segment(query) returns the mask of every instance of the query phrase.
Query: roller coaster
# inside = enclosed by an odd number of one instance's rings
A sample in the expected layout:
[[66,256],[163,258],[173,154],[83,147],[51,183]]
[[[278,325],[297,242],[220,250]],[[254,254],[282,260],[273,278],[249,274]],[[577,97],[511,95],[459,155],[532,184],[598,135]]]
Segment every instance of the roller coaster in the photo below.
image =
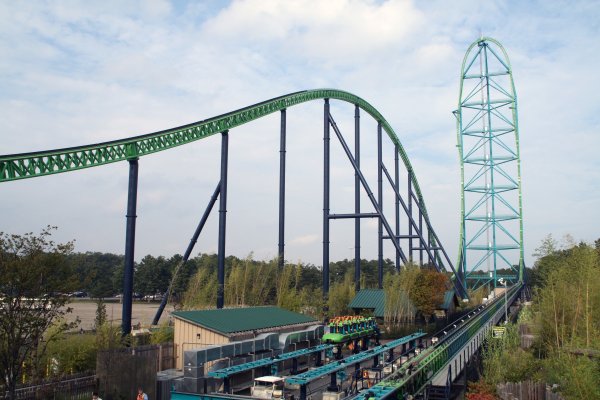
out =
[[[437,270],[451,273],[453,290],[463,299],[468,297],[467,280],[474,279],[481,284],[497,284],[496,265],[503,262],[515,271],[510,277],[513,286],[507,292],[508,300],[501,297],[483,306],[430,339],[429,346],[416,347],[406,362],[399,362],[383,380],[357,397],[379,399],[421,392],[447,370],[448,379],[452,381],[452,362],[469,346],[480,345],[487,328],[498,321],[502,306],[514,300],[522,286],[523,268],[523,233],[516,93],[507,54],[498,42],[489,38],[480,38],[471,45],[463,62],[459,106],[456,112],[458,146],[461,164],[462,212],[458,261],[455,268],[432,225],[415,172],[399,139],[389,123],[375,107],[357,95],[336,89],[305,90],[284,95],[211,118],[167,130],[106,142],[66,148],[0,156],[0,183],[40,177],[127,161],[129,177],[127,202],[122,326],[123,334],[130,334],[137,204],[139,159],[147,155],[168,150],[219,134],[221,138],[220,178],[187,248],[179,268],[186,262],[215,204],[219,200],[218,254],[216,307],[224,307],[228,171],[228,144],[231,130],[276,112],[280,113],[279,228],[278,258],[281,267],[285,261],[285,169],[287,111],[294,106],[316,100],[323,100],[323,215],[322,288],[324,300],[328,299],[330,279],[329,270],[330,223],[337,219],[354,219],[355,286],[360,291],[361,271],[361,219],[375,218],[377,222],[378,287],[383,288],[384,240],[389,240],[394,249],[396,270],[411,262],[428,263]],[[331,138],[337,139],[354,173],[354,211],[345,213],[331,213],[330,167]],[[379,334],[374,320],[336,320],[322,340],[331,347]],[[376,191],[372,189],[361,168],[361,111],[366,112],[377,124],[376,132],[372,132],[377,144]],[[350,147],[331,112],[331,103],[335,99],[354,107],[354,150]],[[365,352],[353,355],[351,361],[360,367],[360,362],[394,349],[383,345],[376,348],[371,355]],[[313,377],[345,370],[344,362],[319,372],[309,371],[305,381],[297,376],[290,380],[307,383]],[[393,145],[393,165],[389,170],[384,160],[382,143],[384,131]],[[417,334],[392,343],[413,344],[425,334]],[[486,262],[492,275],[484,281],[477,272]],[[367,195],[372,212],[365,212],[361,206],[361,193]],[[518,266],[514,262],[507,250],[519,251]],[[170,290],[163,299],[156,322],[170,294]],[[384,213],[384,185],[386,196],[391,194]],[[505,234],[508,243],[500,243],[500,233]],[[481,257],[473,257],[473,251],[483,252]],[[472,71],[478,60],[480,71]],[[404,179],[401,191],[401,163]]]
[[[329,291],[329,253],[331,221],[339,219],[355,219],[355,286],[360,290],[360,267],[361,219],[375,217],[378,221],[378,286],[383,287],[383,240],[389,240],[395,251],[396,269],[418,258],[420,263],[428,262],[439,271],[447,271],[456,276],[456,271],[430,221],[416,174],[398,137],[383,115],[367,101],[351,93],[334,89],[316,89],[297,92],[278,97],[218,116],[168,130],[102,143],[52,150],[0,156],[0,183],[40,177],[101,166],[120,161],[127,161],[129,165],[129,178],[126,223],[122,329],[124,334],[130,333],[138,186],[139,159],[144,156],[194,142],[221,133],[221,175],[214,192],[185,252],[180,266],[186,262],[215,204],[219,201],[217,288],[217,308],[224,307],[226,226],[228,174],[228,146],[230,130],[278,111],[281,115],[280,134],[279,235],[279,262],[282,267],[284,257],[286,118],[289,108],[310,101],[323,100],[323,175],[323,295],[327,299]],[[354,213],[332,213],[330,202],[330,144],[332,136],[338,140],[355,174]],[[378,153],[377,184],[375,194],[360,167],[360,113],[362,109],[377,122],[376,136]],[[330,110],[330,100],[337,100],[354,105],[354,130],[355,148],[352,152]],[[392,172],[385,165],[382,147],[383,131],[387,134],[394,148]],[[360,202],[361,192],[366,193],[374,212],[362,212]],[[452,284],[459,295],[466,298],[467,292],[463,281],[454,278]],[[402,161],[406,172],[406,194],[400,188],[400,167]],[[388,212],[383,213],[384,185],[387,193],[393,194]],[[156,322],[170,294],[166,294],[157,314]],[[393,215],[396,224],[393,228],[389,214]],[[401,233],[401,220],[405,225]]]
[[331,319],[328,325],[330,331],[322,336],[322,342],[329,344],[342,344],[347,343],[353,340],[368,338],[375,336],[379,336],[379,329],[376,320],[372,317],[350,316],[339,316]]
[[[404,399],[407,394],[423,396],[435,389],[445,391],[443,398],[450,398],[451,384],[460,373],[467,361],[488,336],[490,329],[505,316],[507,305],[515,301],[523,285],[513,285],[505,295],[496,297],[470,311],[430,336],[420,331],[344,357],[329,358],[327,363],[321,364],[321,353],[330,351],[338,344],[323,344],[310,348],[282,354],[274,357],[210,372],[209,376],[224,379],[224,392],[186,394],[176,390],[171,395],[172,400],[195,399],[249,399],[249,397],[231,394],[229,382],[233,375],[253,370],[259,373],[269,366],[271,372],[278,371],[288,387],[284,398],[312,399],[316,391],[323,392],[323,399],[356,400]],[[309,354],[316,355],[316,365],[299,374],[294,368],[288,372],[276,366],[286,361]],[[324,392],[322,380],[329,378]],[[338,321],[350,321],[347,316]]]

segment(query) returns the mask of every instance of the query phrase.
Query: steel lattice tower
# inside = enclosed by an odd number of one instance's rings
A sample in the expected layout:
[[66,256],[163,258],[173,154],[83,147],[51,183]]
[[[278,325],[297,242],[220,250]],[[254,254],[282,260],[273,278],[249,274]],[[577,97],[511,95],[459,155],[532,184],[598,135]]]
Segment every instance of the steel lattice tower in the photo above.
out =
[[470,45],[462,63],[458,109],[454,112],[457,118],[457,136],[461,170],[461,222],[458,267],[459,278],[472,289],[492,283],[494,288],[498,285],[498,279],[503,278],[513,283],[523,278],[523,226],[517,100],[510,62],[506,51],[498,41],[484,36]]

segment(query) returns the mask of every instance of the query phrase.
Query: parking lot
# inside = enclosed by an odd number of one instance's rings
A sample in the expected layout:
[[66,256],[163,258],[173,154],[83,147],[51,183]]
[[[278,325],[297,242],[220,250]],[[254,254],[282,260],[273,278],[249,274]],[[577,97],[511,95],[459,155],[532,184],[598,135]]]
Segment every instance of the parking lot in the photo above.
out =
[[[93,300],[87,299],[74,299],[68,306],[72,308],[73,312],[66,315],[69,322],[74,321],[78,316],[81,321],[79,327],[85,330],[93,330],[97,307],[97,303]],[[146,326],[150,325],[160,304],[159,302],[134,302],[132,312],[132,325],[141,324],[141,326]],[[118,302],[105,302],[106,310],[107,320],[116,325],[121,325],[122,308],[122,304]],[[160,319],[159,324],[168,320],[173,307],[169,305],[165,309]]]

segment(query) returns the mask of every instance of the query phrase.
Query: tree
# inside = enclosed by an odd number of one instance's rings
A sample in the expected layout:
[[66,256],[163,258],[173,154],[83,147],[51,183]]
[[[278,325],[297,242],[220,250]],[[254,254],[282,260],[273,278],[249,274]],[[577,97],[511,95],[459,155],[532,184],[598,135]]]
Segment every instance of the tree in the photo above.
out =
[[386,274],[384,283],[385,303],[384,319],[386,324],[390,326],[396,326],[402,322],[413,322],[417,311],[411,300],[417,287],[417,284],[421,271],[417,265],[410,263],[403,268],[399,273],[390,273]]
[[430,269],[422,268],[418,277],[414,291],[411,294],[411,298],[419,311],[424,317],[427,323],[435,310],[443,302],[447,284],[448,278],[446,274]]
[[[32,358],[40,358],[45,351],[48,343],[55,339],[58,335],[75,325],[58,321],[70,310],[64,307],[69,299],[63,294],[73,290],[76,280],[68,263],[64,262],[67,255],[73,250],[73,243],[57,244],[50,239],[52,232],[57,228],[48,226],[37,235],[30,233],[20,235],[0,233],[0,370],[9,398],[13,398],[17,382],[22,375],[24,363]],[[44,337],[49,328],[56,325],[51,334]]]
[[137,266],[135,273],[134,286],[135,291],[143,295],[148,294],[152,295],[159,293],[165,293],[169,285],[171,279],[172,267],[167,259],[162,256],[156,258],[150,255],[146,255]]
[[350,312],[348,306],[355,295],[355,288],[353,280],[353,272],[348,271],[343,281],[334,283],[330,288],[328,301],[329,311],[329,316],[342,315],[346,314]]
[[99,298],[110,297],[116,293],[120,293],[122,285],[122,277],[116,288],[113,282],[113,276],[118,268],[124,264],[124,256],[109,253],[91,252],[85,253],[75,253],[68,256],[68,261],[73,267],[79,281],[78,289],[82,289],[89,293],[91,297]]

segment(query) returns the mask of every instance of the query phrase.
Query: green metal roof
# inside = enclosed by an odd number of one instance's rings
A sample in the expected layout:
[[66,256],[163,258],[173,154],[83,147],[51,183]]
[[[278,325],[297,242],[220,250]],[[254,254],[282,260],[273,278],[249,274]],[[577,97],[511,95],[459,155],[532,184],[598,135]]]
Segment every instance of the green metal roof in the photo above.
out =
[[349,308],[356,309],[373,309],[373,316],[383,318],[385,309],[385,294],[383,290],[379,289],[361,289],[356,295],[349,305]]
[[282,326],[314,322],[316,321],[311,317],[272,306],[267,306],[263,307],[252,307],[221,309],[186,311],[173,312],[172,315],[176,317],[217,332],[227,334],[246,331],[257,330]]

